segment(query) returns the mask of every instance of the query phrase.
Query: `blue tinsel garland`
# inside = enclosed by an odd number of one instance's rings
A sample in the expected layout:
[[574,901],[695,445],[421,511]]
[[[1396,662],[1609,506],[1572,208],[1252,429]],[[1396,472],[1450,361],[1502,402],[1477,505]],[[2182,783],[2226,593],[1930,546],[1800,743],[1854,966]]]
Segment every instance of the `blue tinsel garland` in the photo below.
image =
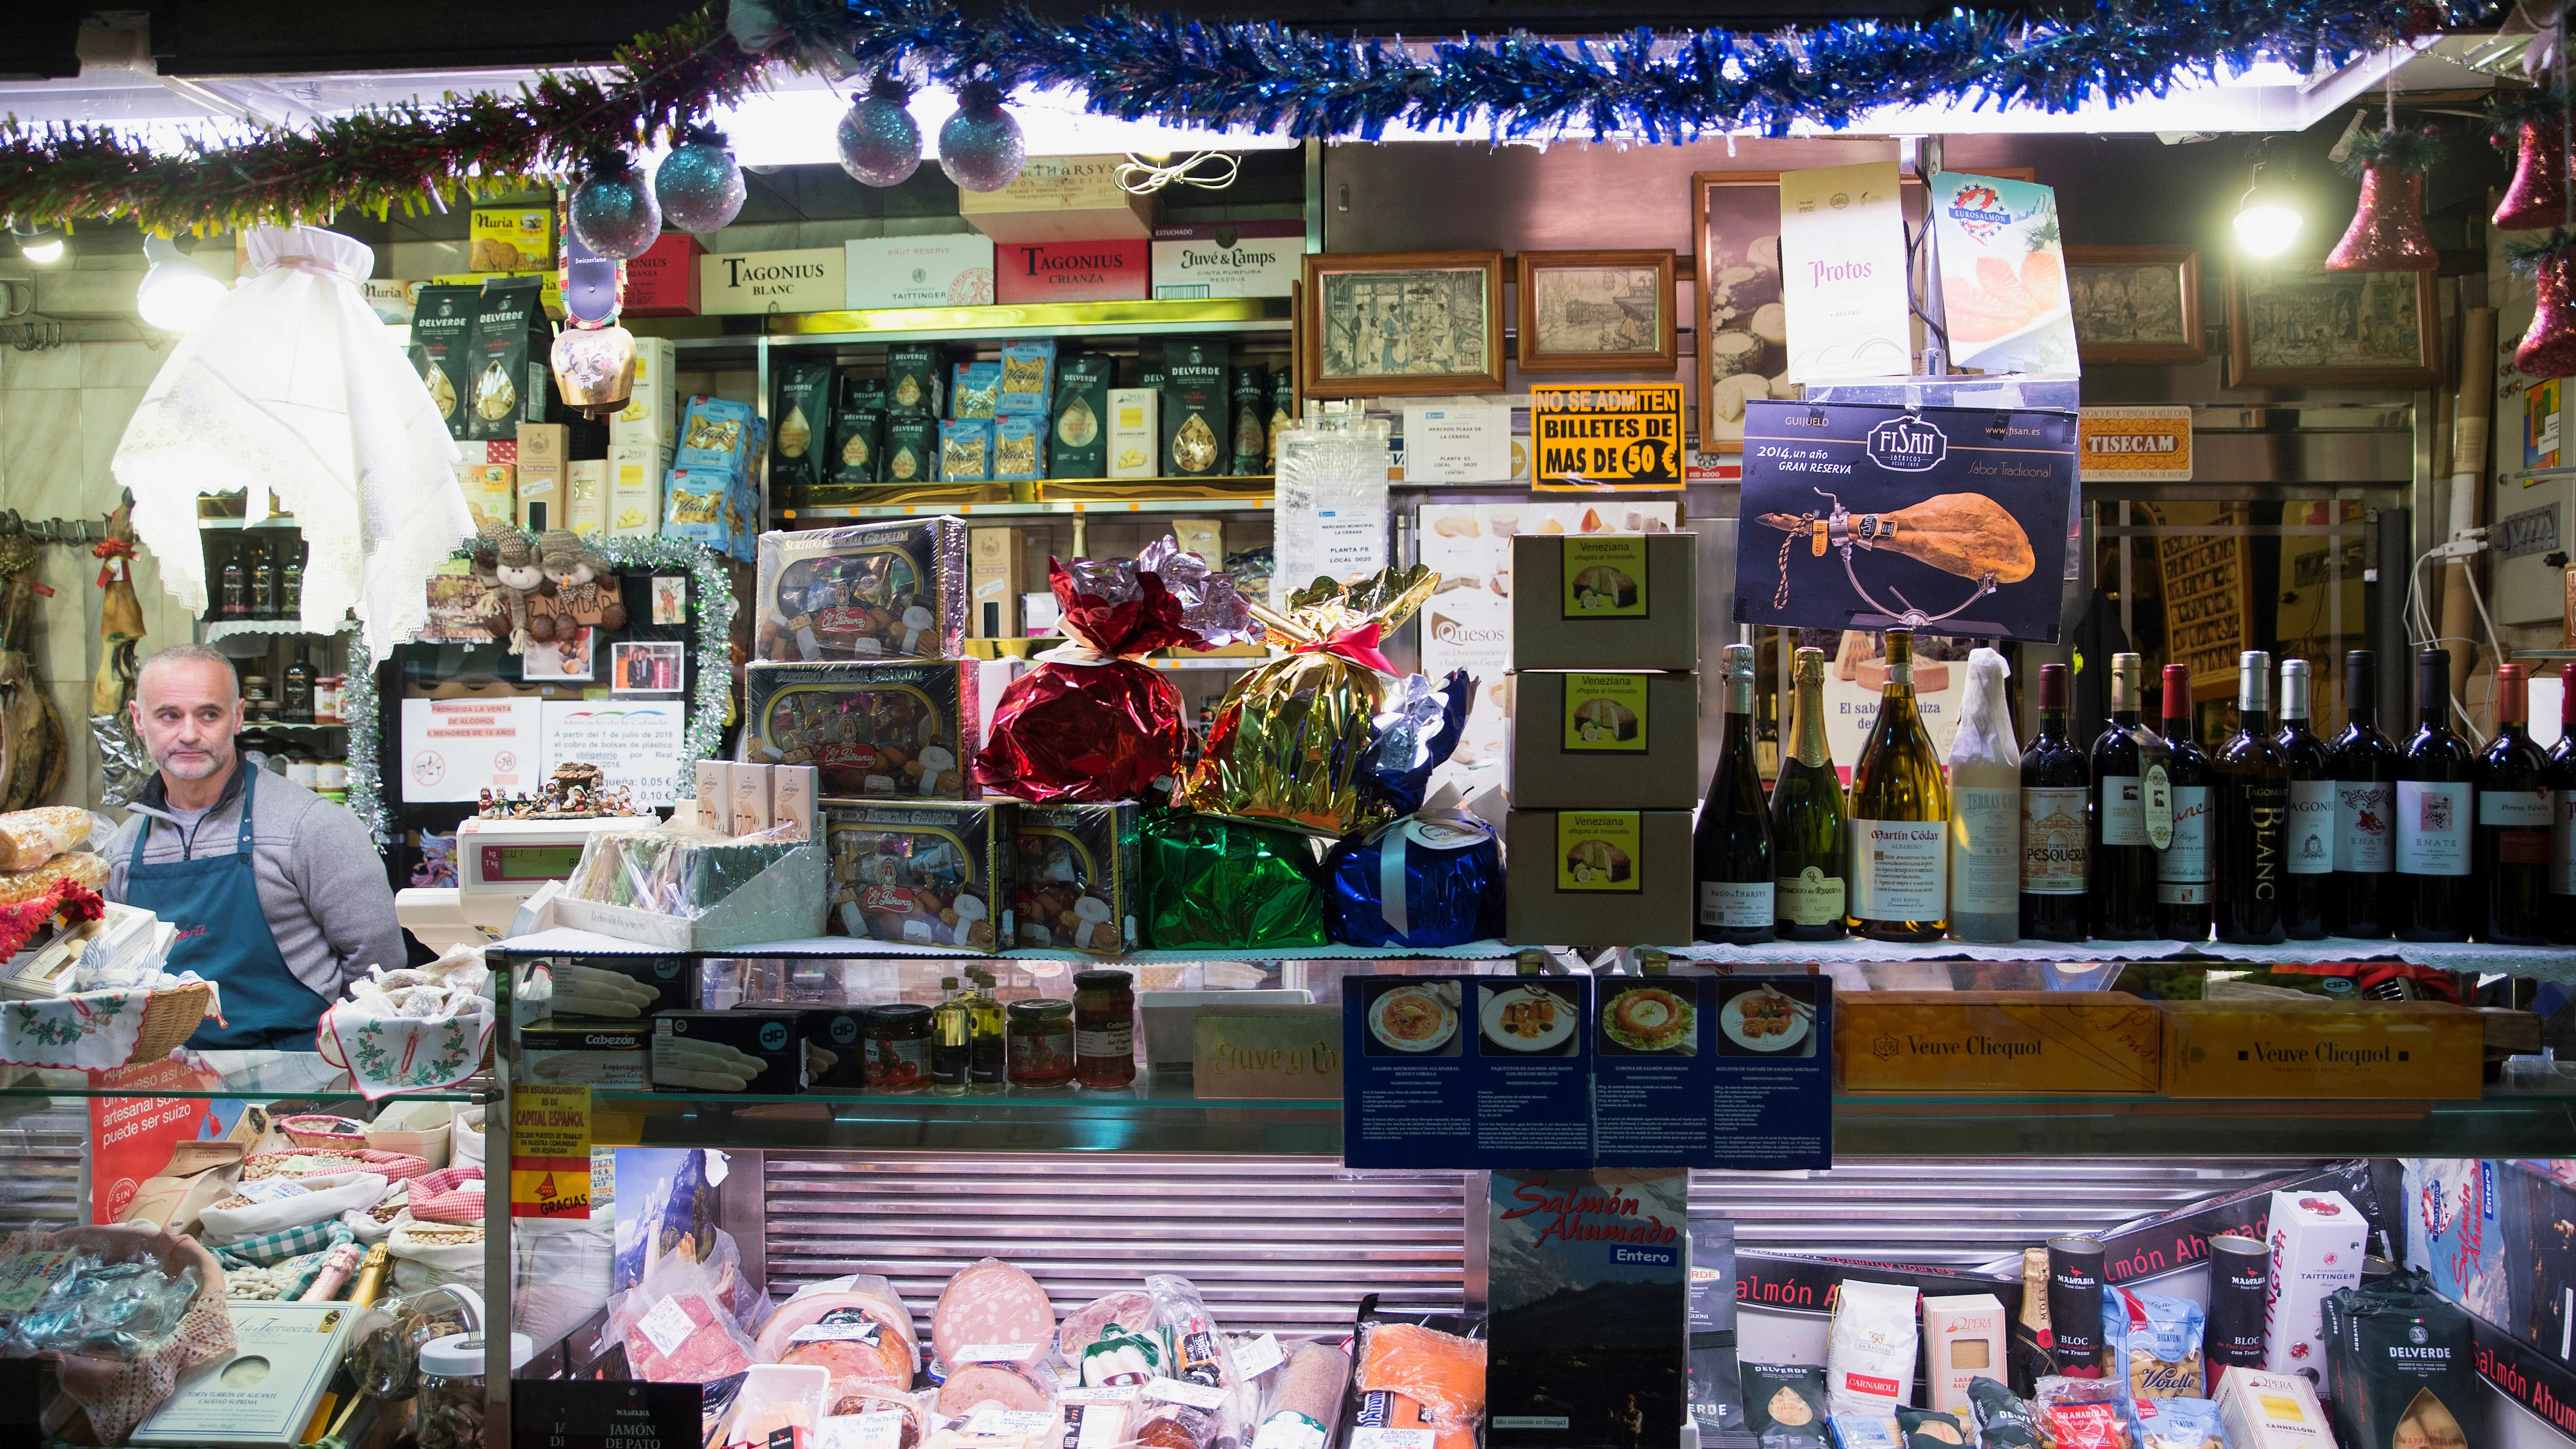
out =
[[2341,63],[2410,35],[2481,23],[2501,7],[2478,0],[2114,0],[2054,21],[1963,9],[1920,23],[1839,22],[1768,34],[1634,32],[1600,40],[1550,40],[1523,34],[1452,39],[1424,47],[1256,23],[1224,24],[1110,11],[1060,23],[1017,10],[971,19],[942,0],[853,0],[844,13],[810,0],[735,1],[736,20],[756,8],[770,24],[773,54],[847,53],[860,67],[899,67],[953,85],[973,75],[1082,92],[1094,114],[1319,137],[1378,138],[1391,123],[1509,138],[1625,134],[1668,143],[1731,130],[1782,136],[1800,122],[1837,130],[1882,107],[1953,104],[2059,111],[2165,94],[2177,78],[2240,72],[2258,62]]

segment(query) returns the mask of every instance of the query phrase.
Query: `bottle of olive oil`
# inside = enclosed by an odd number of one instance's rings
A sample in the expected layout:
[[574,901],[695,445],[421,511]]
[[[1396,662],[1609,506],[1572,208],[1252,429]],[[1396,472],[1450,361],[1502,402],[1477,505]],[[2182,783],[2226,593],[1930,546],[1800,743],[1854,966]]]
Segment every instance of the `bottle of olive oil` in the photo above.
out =
[[967,975],[973,985],[965,1000],[973,1023],[970,1079],[977,1084],[1000,1084],[1004,1079],[1006,1051],[1004,1008],[994,993],[995,979],[988,968],[968,967]]
[[957,977],[946,977],[941,980],[941,1000],[933,1012],[932,1064],[933,1092],[943,1095],[958,1095],[966,1093],[971,1076],[975,1028],[971,1009]]
[[1912,632],[1894,629],[1885,633],[1887,674],[1879,710],[1852,776],[1849,813],[1850,930],[1869,939],[1921,943],[1939,940],[1946,930],[1949,802],[1946,782],[1916,704],[1912,671]]

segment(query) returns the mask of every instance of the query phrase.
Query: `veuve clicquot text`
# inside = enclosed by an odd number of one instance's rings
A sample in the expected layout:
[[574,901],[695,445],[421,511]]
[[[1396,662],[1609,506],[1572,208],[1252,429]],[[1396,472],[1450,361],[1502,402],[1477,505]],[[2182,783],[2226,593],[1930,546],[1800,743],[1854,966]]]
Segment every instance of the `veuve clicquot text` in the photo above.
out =
[[2040,665],[2037,730],[2023,751],[2020,776],[2022,820],[2021,934],[2025,939],[2080,943],[2087,933],[2087,798],[2090,779],[2088,758],[2069,736],[2070,676],[2066,664]]
[[2214,909],[2213,777],[2210,757],[2197,743],[2196,708],[2188,665],[2164,665],[2162,732],[2170,751],[2168,768],[2172,800],[2172,833],[2170,843],[2158,858],[2158,934],[2169,939],[2197,944],[2209,940]]
[[2110,723],[2093,744],[2087,824],[2092,936],[2112,940],[2145,940],[2157,936],[2158,845],[2151,834],[2148,805],[2162,806],[2163,836],[2170,841],[2170,796],[2163,741],[2141,724],[2142,666],[2139,654],[2123,652],[2113,656],[2110,687]]
[[1943,775],[1915,701],[1911,659],[1912,632],[1892,629],[1885,634],[1887,675],[1878,712],[1852,776],[1848,821],[1851,930],[1871,939],[1902,942],[1938,941],[1946,930],[1948,794]]
[[2528,681],[2523,665],[2502,662],[2496,669],[2493,691],[2496,732],[2479,758],[2476,779],[2477,818],[2474,833],[2475,879],[2481,907],[2475,929],[2481,941],[2509,945],[2540,945],[2547,941],[2548,882],[2553,802],[2547,758],[2528,736]]
[[2302,659],[2287,659],[2281,663],[2281,728],[2276,738],[2288,768],[2289,811],[2283,846],[2282,926],[2288,939],[2319,940],[2326,934],[2326,899],[2334,860],[2333,847],[2337,788],[2325,745],[2311,729],[2312,695],[2310,662]]
[[2266,651],[2241,652],[2238,698],[2239,727],[2217,754],[2213,767],[2218,787],[2216,842],[2218,895],[2217,936],[2222,943],[2274,944],[2286,938],[2282,909],[2286,878],[2285,846],[2290,807],[2288,758],[2273,734],[2271,719],[2271,660]]
[[2334,865],[2327,900],[2327,928],[2330,935],[2380,940],[2392,934],[2396,887],[2393,880],[2395,792],[2401,761],[2400,752],[2377,727],[2375,654],[2358,649],[2346,654],[2346,726],[2331,745],[2329,760],[2335,788]]
[[1773,940],[1773,871],[1771,830],[1756,763],[1753,714],[1755,685],[1753,651],[1750,645],[1732,644],[1723,649],[1724,733],[1719,761],[1696,827],[1694,855],[1698,902],[1696,940],[1750,945]]
[[1774,915],[1780,940],[1837,940],[1846,935],[1845,815],[1842,783],[1831,758],[1825,731],[1823,685],[1827,656],[1820,648],[1801,648],[1795,655],[1791,742],[1782,759],[1770,804],[1775,880]]
[[2473,913],[2471,825],[2476,761],[2468,745],[2449,728],[2449,651],[2430,647],[2419,654],[2419,724],[2405,747],[2395,788],[2395,927],[2399,939],[2425,942],[2466,941]]

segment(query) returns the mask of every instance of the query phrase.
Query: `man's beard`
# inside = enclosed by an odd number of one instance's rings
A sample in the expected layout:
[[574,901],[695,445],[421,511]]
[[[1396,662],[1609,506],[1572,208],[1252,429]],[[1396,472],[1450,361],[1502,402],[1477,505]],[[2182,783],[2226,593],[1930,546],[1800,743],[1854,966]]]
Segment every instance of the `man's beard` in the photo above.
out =
[[222,772],[229,765],[231,757],[210,751],[202,751],[185,758],[178,758],[178,752],[174,751],[170,757],[155,756],[154,763],[159,770],[175,778],[186,780],[199,780],[209,778]]

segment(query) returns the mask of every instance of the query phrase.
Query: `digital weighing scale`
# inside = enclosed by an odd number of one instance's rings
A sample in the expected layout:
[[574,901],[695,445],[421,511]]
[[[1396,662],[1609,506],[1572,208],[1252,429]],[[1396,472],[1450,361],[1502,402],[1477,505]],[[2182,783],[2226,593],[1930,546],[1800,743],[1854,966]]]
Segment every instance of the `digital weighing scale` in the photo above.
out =
[[522,903],[543,886],[569,877],[591,837],[603,831],[648,831],[662,822],[648,815],[578,819],[467,818],[458,825],[456,857],[458,884],[455,888],[407,888],[396,893],[397,920],[431,950],[443,951],[453,945],[485,945],[513,934]]

